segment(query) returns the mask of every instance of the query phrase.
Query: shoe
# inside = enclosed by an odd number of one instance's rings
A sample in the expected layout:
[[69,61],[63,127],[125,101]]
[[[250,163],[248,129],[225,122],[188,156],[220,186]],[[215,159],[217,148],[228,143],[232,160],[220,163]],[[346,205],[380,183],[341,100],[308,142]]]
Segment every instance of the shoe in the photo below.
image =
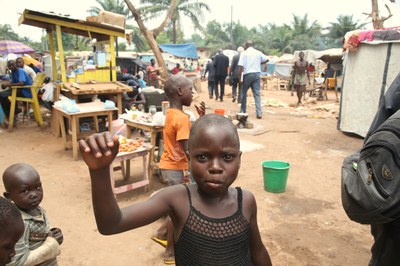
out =
[[223,98],[221,97],[220,96],[220,101],[223,102]]
[[151,239],[155,242],[159,244],[163,247],[165,248],[167,245],[167,240],[163,240],[156,237],[151,237]]
[[235,102],[236,100],[235,96],[232,100],[232,102]]
[[258,118],[256,119],[261,119],[263,117],[260,115],[256,117]]
[[215,99],[217,101],[219,97],[217,95]]
[[209,96],[209,99],[212,99],[213,97],[213,95],[211,93]]

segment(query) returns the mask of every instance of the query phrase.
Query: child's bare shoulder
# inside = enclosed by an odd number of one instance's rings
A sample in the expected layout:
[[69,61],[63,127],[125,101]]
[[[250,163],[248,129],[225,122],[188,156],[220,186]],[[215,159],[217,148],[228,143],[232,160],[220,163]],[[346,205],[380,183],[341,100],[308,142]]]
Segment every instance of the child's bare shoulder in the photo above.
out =
[[243,202],[243,207],[246,208],[255,208],[256,206],[256,200],[254,195],[251,191],[243,189],[242,188]]
[[161,189],[153,193],[151,196],[152,197],[154,196],[161,197],[166,200],[168,199],[172,199],[177,197],[181,197],[187,195],[187,193],[186,189],[184,185],[172,185],[174,186],[169,186]]

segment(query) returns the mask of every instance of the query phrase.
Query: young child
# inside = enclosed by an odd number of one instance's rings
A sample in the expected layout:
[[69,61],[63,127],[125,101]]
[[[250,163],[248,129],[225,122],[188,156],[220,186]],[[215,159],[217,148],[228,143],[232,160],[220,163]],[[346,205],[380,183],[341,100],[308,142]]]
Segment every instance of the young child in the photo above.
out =
[[48,77],[47,76],[44,80],[42,88],[41,88],[39,93],[41,96],[41,100],[43,101],[43,105],[49,110],[51,110],[54,103],[54,89],[53,82],[49,82],[52,80]]
[[[189,169],[188,164],[188,141],[191,124],[190,120],[190,116],[183,111],[183,106],[190,106],[193,99],[191,91],[192,91],[193,84],[191,80],[181,75],[171,76],[167,81],[164,88],[167,98],[168,96],[170,108],[167,109],[165,121],[165,125],[163,131],[164,151],[161,157],[159,166],[161,178],[163,182],[169,185],[181,184],[184,180],[184,171]],[[200,106],[195,105],[195,106],[200,117],[205,114],[205,106],[204,102],[201,102]]]
[[12,257],[15,256],[15,245],[20,238],[23,234],[24,230],[24,224],[22,219],[21,214],[16,206],[10,201],[0,196],[0,266],[6,265],[6,264],[11,262]]
[[60,254],[60,246],[63,241],[63,235],[60,229],[50,227],[46,212],[39,206],[43,198],[43,192],[39,174],[33,167],[27,164],[18,163],[10,166],[3,172],[3,181],[5,189],[4,196],[8,199],[14,202],[20,211],[25,225],[25,230],[23,235],[16,244],[16,254],[9,265],[57,265],[56,256]]
[[79,144],[83,159],[87,163],[90,173],[92,185],[92,195],[94,212],[99,232],[105,235],[116,234],[149,224],[166,215],[171,218],[174,228],[175,252],[176,265],[272,265],[268,252],[262,242],[257,223],[257,208],[254,196],[250,191],[230,187],[237,177],[241,161],[240,143],[236,127],[225,117],[215,114],[201,116],[194,124],[191,129],[189,140],[190,170],[196,182],[189,185],[177,185],[164,188],[145,201],[120,209],[113,194],[109,179],[109,167],[118,152],[118,138],[114,137],[108,132],[93,135],[85,140],[80,140]]

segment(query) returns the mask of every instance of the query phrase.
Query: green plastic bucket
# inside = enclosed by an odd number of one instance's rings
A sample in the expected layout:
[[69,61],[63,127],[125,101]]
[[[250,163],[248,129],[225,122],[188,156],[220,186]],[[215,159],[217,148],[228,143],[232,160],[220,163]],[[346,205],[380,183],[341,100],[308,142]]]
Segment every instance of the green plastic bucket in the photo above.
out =
[[269,160],[262,162],[263,171],[264,185],[264,190],[270,192],[276,193],[280,193],[285,192],[286,188],[287,179],[290,166],[289,162]]

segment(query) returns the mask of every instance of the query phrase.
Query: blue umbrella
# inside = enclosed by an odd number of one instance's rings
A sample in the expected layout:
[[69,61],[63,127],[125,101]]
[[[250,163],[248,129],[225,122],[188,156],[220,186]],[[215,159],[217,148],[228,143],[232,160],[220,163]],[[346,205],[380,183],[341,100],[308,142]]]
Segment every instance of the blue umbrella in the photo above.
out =
[[35,49],[32,48],[27,45],[24,44],[16,41],[8,40],[0,40],[0,54],[6,54],[13,53],[18,54],[31,53],[35,52]]

